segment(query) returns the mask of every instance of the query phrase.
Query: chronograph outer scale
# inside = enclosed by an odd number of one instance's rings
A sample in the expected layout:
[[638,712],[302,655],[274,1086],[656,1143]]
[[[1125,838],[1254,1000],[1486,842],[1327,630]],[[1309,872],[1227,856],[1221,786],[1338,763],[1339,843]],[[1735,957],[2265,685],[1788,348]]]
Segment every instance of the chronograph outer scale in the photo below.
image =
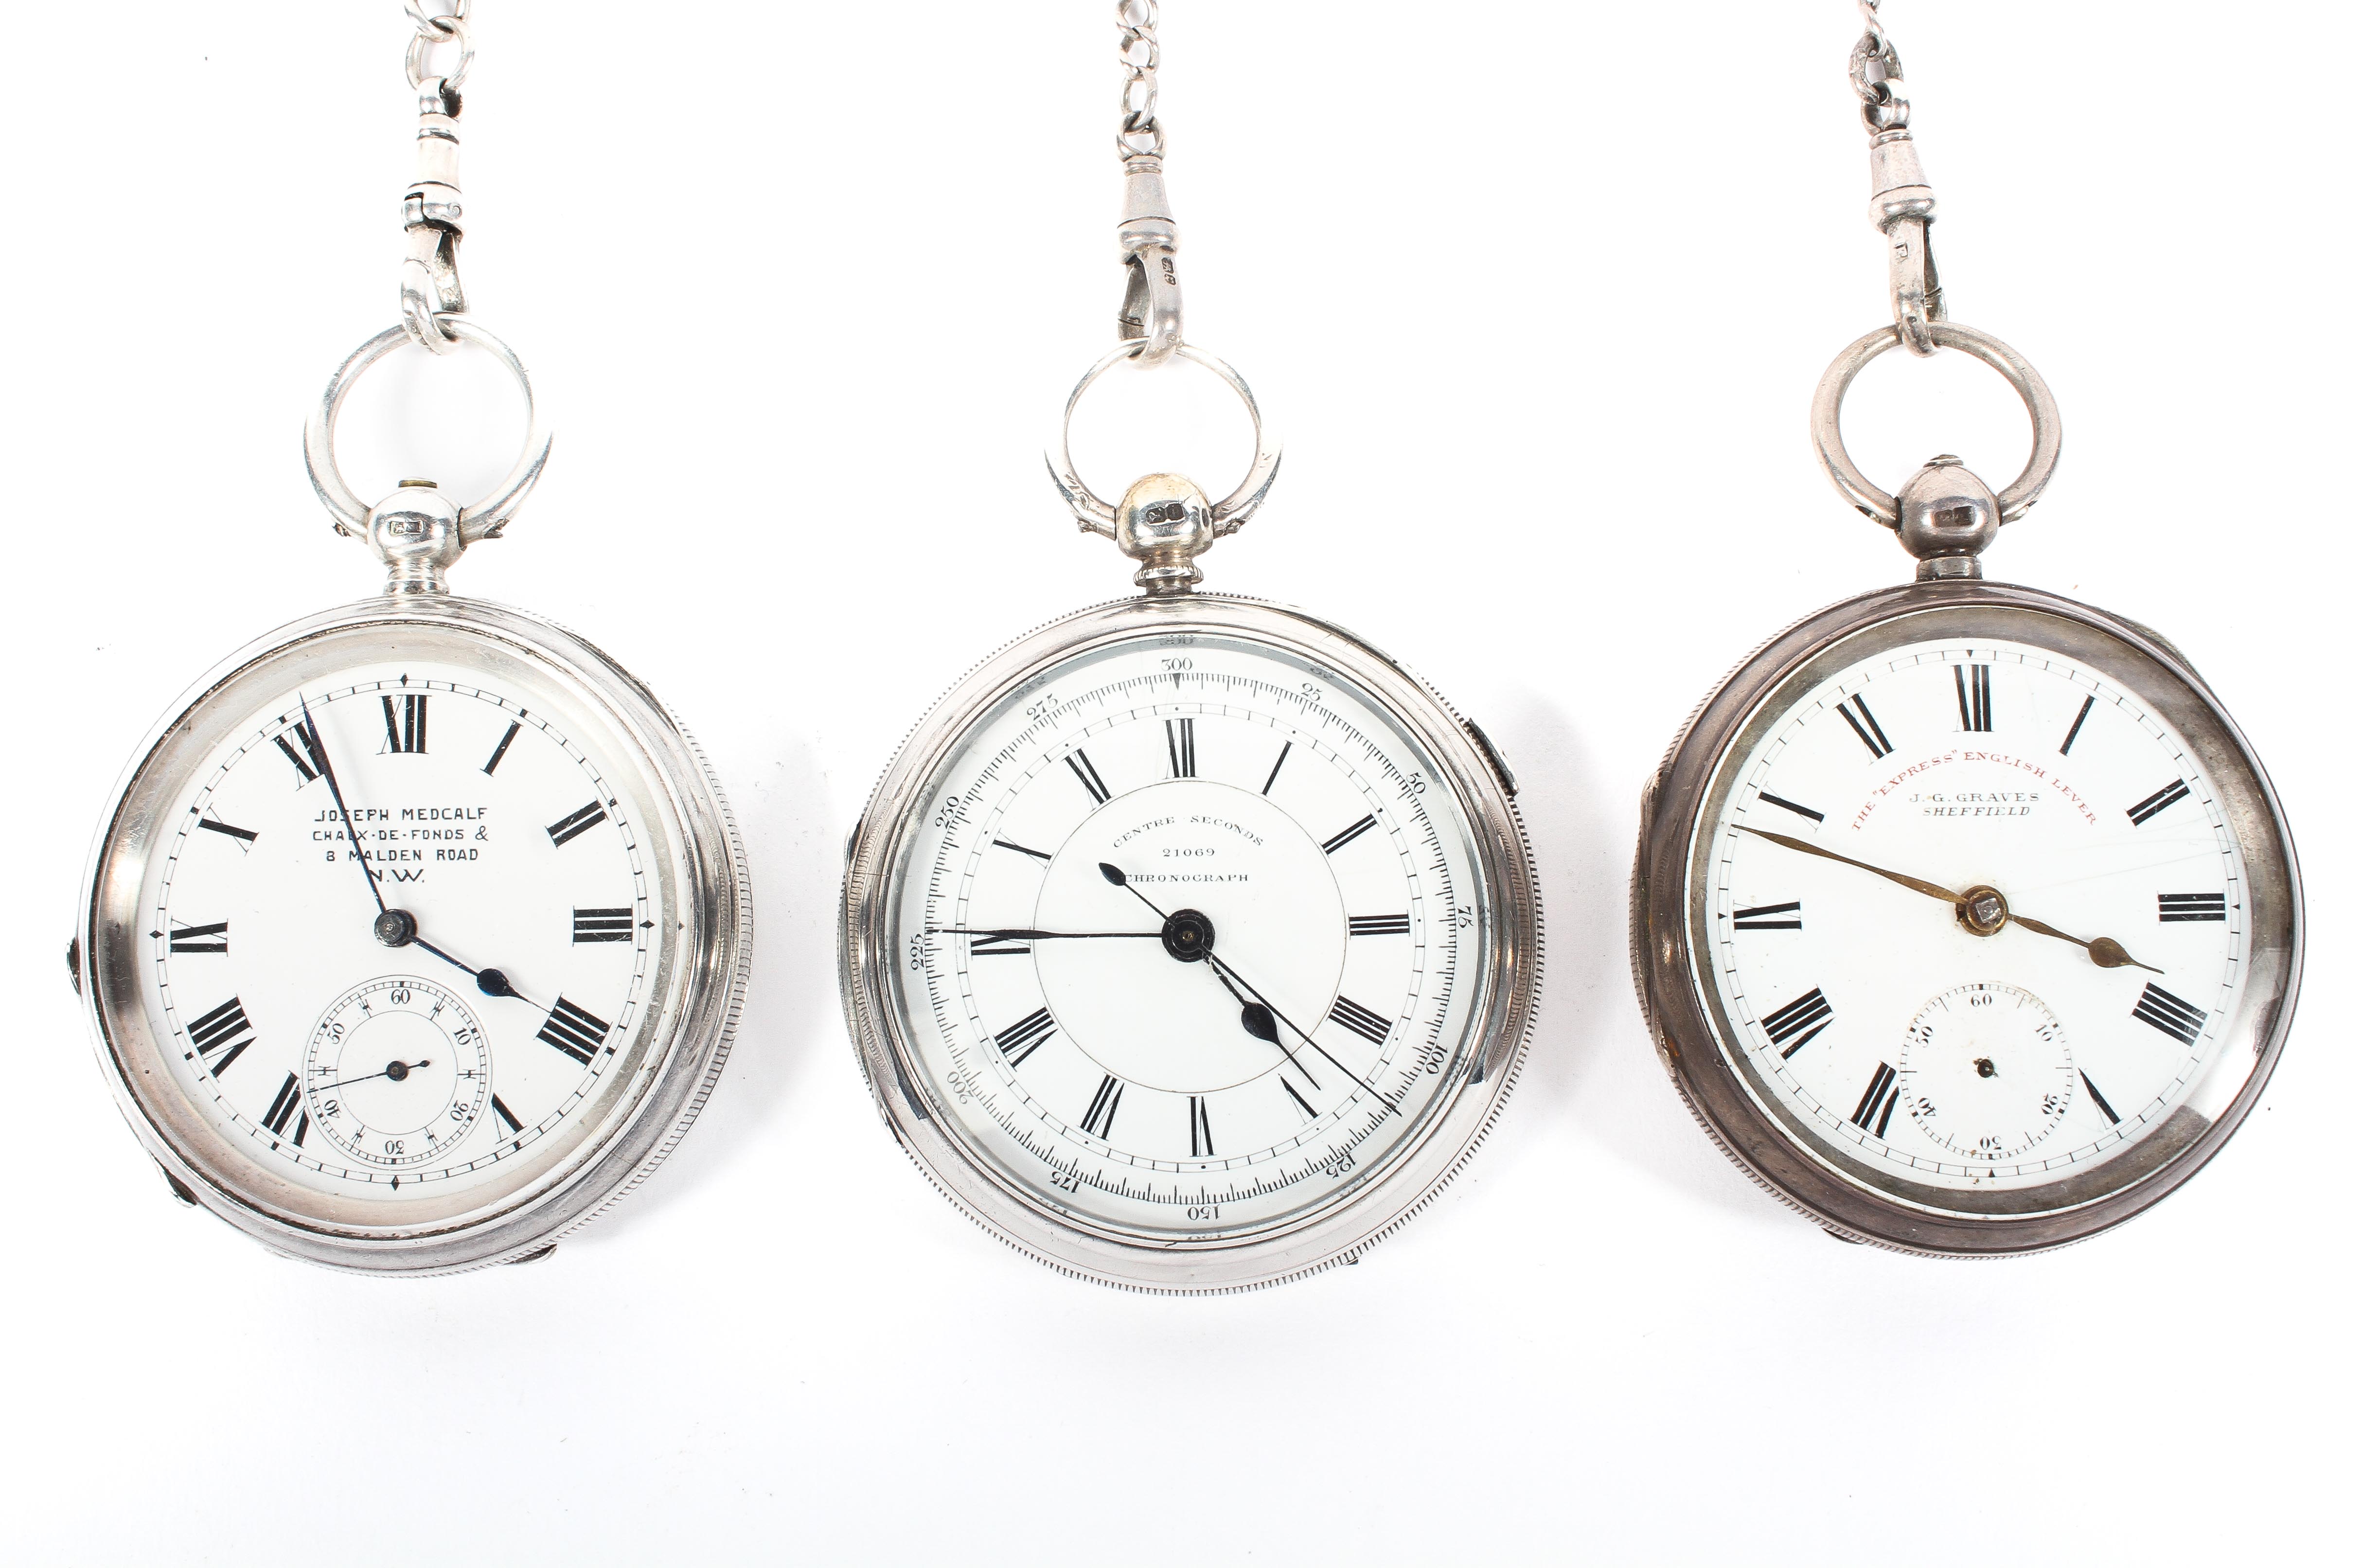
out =
[[[2176,648],[2141,625],[2041,590],[1980,580],[1944,579],[1878,590],[1827,606],[1774,635],[1714,687],[1681,728],[1645,789],[1630,897],[1631,956],[1636,988],[1657,1052],[1693,1118],[1735,1162],[1769,1193],[1841,1239],[1931,1256],[1988,1256],[2038,1251],[2080,1241],[2148,1208],[2198,1172],[2233,1134],[2262,1092],[2291,1025],[2302,962],[2303,915],[2299,869],[2283,812],[2260,763],[2215,695]],[[1738,767],[1761,736],[1825,676],[1892,646],[1936,638],[2026,641],[2101,670],[2150,704],[2189,740],[2216,788],[2249,877],[2250,980],[2213,1060],[2178,1107],[2131,1148],[2059,1181],[2006,1191],[1969,1193],[1910,1183],[1807,1139],[1786,1107],[1745,1078],[1724,1031],[1736,1027],[1702,999],[1710,952],[1703,901],[1707,843]]]
[[[76,984],[117,1107],[175,1192],[286,1256],[355,1273],[427,1276],[545,1257],[558,1240],[614,1207],[670,1155],[703,1107],[727,1058],[750,961],[751,892],[735,820],[704,755],[668,709],[638,680],[588,641],[540,617],[479,599],[410,595],[379,596],[316,614],[272,631],[223,661],[178,699],[142,743],[112,797],[87,865],[73,950]],[[592,711],[629,755],[616,758],[678,863],[671,904],[676,922],[635,1020],[633,1056],[581,1113],[591,1120],[521,1187],[504,1187],[476,1206],[391,1223],[390,1207],[309,1192],[278,1177],[205,1125],[170,1082],[161,1039],[140,997],[139,906],[149,861],[172,840],[172,800],[221,737],[206,708],[267,664],[302,671],[314,648],[332,673],[345,644],[382,633],[392,652],[527,662]]]
[[[1122,600],[1073,613],[1017,639],[966,675],[920,720],[885,771],[849,839],[840,920],[839,973],[845,1010],[858,1061],[885,1125],[931,1183],[982,1229],[1024,1254],[1070,1275],[1146,1293],[1214,1294],[1260,1288],[1353,1262],[1428,1205],[1459,1171],[1492,1128],[1517,1079],[1534,1020],[1543,929],[1532,853],[1505,773],[1476,731],[1418,678],[1339,628],[1294,610],[1234,595],[1190,593]],[[1195,632],[1270,646],[1330,670],[1379,705],[1427,751],[1471,833],[1479,884],[1474,898],[1488,932],[1487,962],[1461,983],[1477,987],[1458,1052],[1421,1128],[1310,1210],[1233,1238],[1148,1240],[1054,1207],[1008,1176],[949,1124],[901,1022],[893,932],[899,869],[910,853],[937,776],[975,726],[1071,659],[1108,645]]]

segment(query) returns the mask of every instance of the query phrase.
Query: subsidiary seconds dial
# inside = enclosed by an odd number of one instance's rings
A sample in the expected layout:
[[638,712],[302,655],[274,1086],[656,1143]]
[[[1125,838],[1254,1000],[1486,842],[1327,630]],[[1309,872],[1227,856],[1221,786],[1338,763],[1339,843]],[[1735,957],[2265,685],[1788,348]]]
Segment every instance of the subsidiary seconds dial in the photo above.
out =
[[173,1032],[172,1071],[208,1122],[244,1152],[305,1186],[344,1195],[478,1188],[571,1119],[598,1092],[648,986],[663,898],[623,795],[570,728],[553,694],[500,688],[468,668],[423,660],[355,669],[284,691],[231,731],[184,789],[164,851],[151,862],[148,943],[154,1008]]

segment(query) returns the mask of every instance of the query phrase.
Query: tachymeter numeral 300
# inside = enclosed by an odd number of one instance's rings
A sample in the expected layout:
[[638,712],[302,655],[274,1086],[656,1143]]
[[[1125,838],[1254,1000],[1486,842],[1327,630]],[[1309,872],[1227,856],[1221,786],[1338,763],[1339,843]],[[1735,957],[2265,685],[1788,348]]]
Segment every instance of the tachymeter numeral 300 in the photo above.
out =
[[[858,1039],[875,995],[896,1055],[884,1082],[906,1082],[975,1176],[959,1194],[974,1207],[982,1184],[1029,1211],[1018,1239],[1067,1264],[1065,1231],[1109,1244],[1080,1267],[1137,1281],[1156,1269],[1111,1261],[1126,1248],[1240,1248],[1233,1261],[1190,1276],[1182,1253],[1155,1282],[1186,1289],[1280,1276],[1330,1261],[1247,1262],[1247,1251],[1336,1216],[1424,1153],[1445,1122],[1464,1146],[1489,1120],[1462,1103],[1495,1104],[1524,1034],[1525,990],[1505,1006],[1498,974],[1533,972],[1531,877],[1501,870],[1499,851],[1516,828],[1471,820],[1463,784],[1441,771],[1436,738],[1328,658],[1230,624],[1157,632],[1177,611],[1137,603],[1078,616],[1028,640],[1051,644],[993,695],[947,699],[938,742],[882,886],[859,847],[848,894],[852,928],[870,918],[896,963],[868,991],[848,955]],[[1319,627],[1280,613],[1194,595],[1183,613]],[[1059,634],[1092,620],[1126,628],[1124,635]]]
[[2297,959],[2294,866],[2268,784],[2202,685],[2136,628],[2033,591],[1969,582],[1869,595],[1792,628],[1705,704],[1653,788],[1636,883],[1639,980],[1677,1081],[1735,1155],[1829,1223],[1898,1246],[1941,1251],[2013,1251],[2077,1239],[2140,1209],[2197,1167],[2252,1105],[2285,1029]]

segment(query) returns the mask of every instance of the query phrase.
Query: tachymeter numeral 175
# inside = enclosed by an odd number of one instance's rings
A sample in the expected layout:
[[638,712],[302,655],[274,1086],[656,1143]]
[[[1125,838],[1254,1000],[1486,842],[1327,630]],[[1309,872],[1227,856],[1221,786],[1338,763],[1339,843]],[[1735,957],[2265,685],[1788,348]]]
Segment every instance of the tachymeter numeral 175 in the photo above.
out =
[[1481,895],[1471,826],[1419,737],[1340,673],[1242,637],[1198,636],[1181,641],[1141,637],[1092,648],[1037,673],[1028,691],[976,721],[937,769],[893,904],[899,1018],[930,1091],[974,1152],[1071,1221],[1118,1235],[1162,1240],[1246,1237],[1319,1210],[1422,1139],[1474,1048],[1470,994],[1492,936],[1474,917]]

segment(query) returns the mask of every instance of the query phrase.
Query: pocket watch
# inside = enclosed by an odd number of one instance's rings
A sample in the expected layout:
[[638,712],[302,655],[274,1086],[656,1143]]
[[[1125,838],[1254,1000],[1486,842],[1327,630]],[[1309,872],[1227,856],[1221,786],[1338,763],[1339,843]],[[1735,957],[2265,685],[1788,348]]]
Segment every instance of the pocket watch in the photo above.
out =
[[[2059,417],[2042,378],[2006,344],[1946,319],[1925,240],[1934,204],[1910,140],[1899,61],[1870,9],[1852,68],[1873,135],[1874,216],[1892,246],[1898,321],[1849,345],[1820,383],[1812,421],[1819,454],[1840,490],[1920,560],[1916,582],[1846,600],[1778,633],[1709,696],[1680,733],[1645,794],[1632,909],[1636,983],[1659,1052],[1700,1123],[1759,1184],[1841,1238],[1931,1254],[2011,1254],[2074,1242],[2143,1211],[2196,1173],[2254,1106],[2287,1035],[2301,968],[2303,920],[2298,870],[2286,823],[2265,772],[2217,696],[2171,643],[2138,623],[2048,593],[1983,581],[1979,553],[2040,495],[2059,453]],[[2036,430],[2027,468],[1998,496],[1953,456],[1937,457],[1892,496],[1863,477],[1839,439],[1839,405],[1861,367],[1900,342],[1922,353],[1955,348],[1994,367],[2021,395]]]
[[[458,313],[456,120],[469,48],[462,4],[457,16],[421,17],[409,76],[422,93],[422,176],[406,203],[414,251],[404,278],[405,324],[373,337],[341,366],[306,427],[306,462],[340,533],[365,540],[389,570],[384,595],[284,626],[222,662],[179,700],[146,742],[108,808],[89,869],[70,962],[118,1105],[174,1191],[283,1253],[354,1273],[428,1273],[538,1257],[647,1175],[689,1127],[722,1066],[746,971],[749,891],[735,828],[717,785],[688,736],[642,684],[588,642],[542,619],[449,593],[445,573],[467,546],[500,533],[540,473],[549,441],[536,417],[522,458],[493,497],[463,507],[419,480],[371,508],[338,474],[331,438],[342,400],[362,371],[399,347],[474,345],[498,355],[533,404],[526,370],[506,345]],[[448,76],[426,71],[437,48],[461,51]]]
[[[1247,478],[1219,505],[1176,474],[1145,476],[1114,506],[1092,494],[1061,451],[1051,470],[1078,521],[1138,562],[1139,596],[1071,614],[1004,647],[941,698],[887,767],[849,842],[839,971],[857,1053],[886,1124],[937,1186],[993,1235],[1063,1272],[1136,1289],[1208,1293],[1274,1283],[1357,1258],[1437,1195],[1492,1125],[1517,1075],[1531,1018],[1541,938],[1534,872],[1508,773],[1482,733],[1392,660],[1336,625],[1293,610],[1198,590],[1197,557],[1261,504],[1280,461],[1247,386],[1226,364],[1182,342],[1154,120],[1126,115],[1127,338],[1082,379],[1067,406],[1117,364],[1184,360],[1223,377],[1256,420],[1257,453]],[[1121,6],[1128,61],[1153,61],[1154,9]]]

